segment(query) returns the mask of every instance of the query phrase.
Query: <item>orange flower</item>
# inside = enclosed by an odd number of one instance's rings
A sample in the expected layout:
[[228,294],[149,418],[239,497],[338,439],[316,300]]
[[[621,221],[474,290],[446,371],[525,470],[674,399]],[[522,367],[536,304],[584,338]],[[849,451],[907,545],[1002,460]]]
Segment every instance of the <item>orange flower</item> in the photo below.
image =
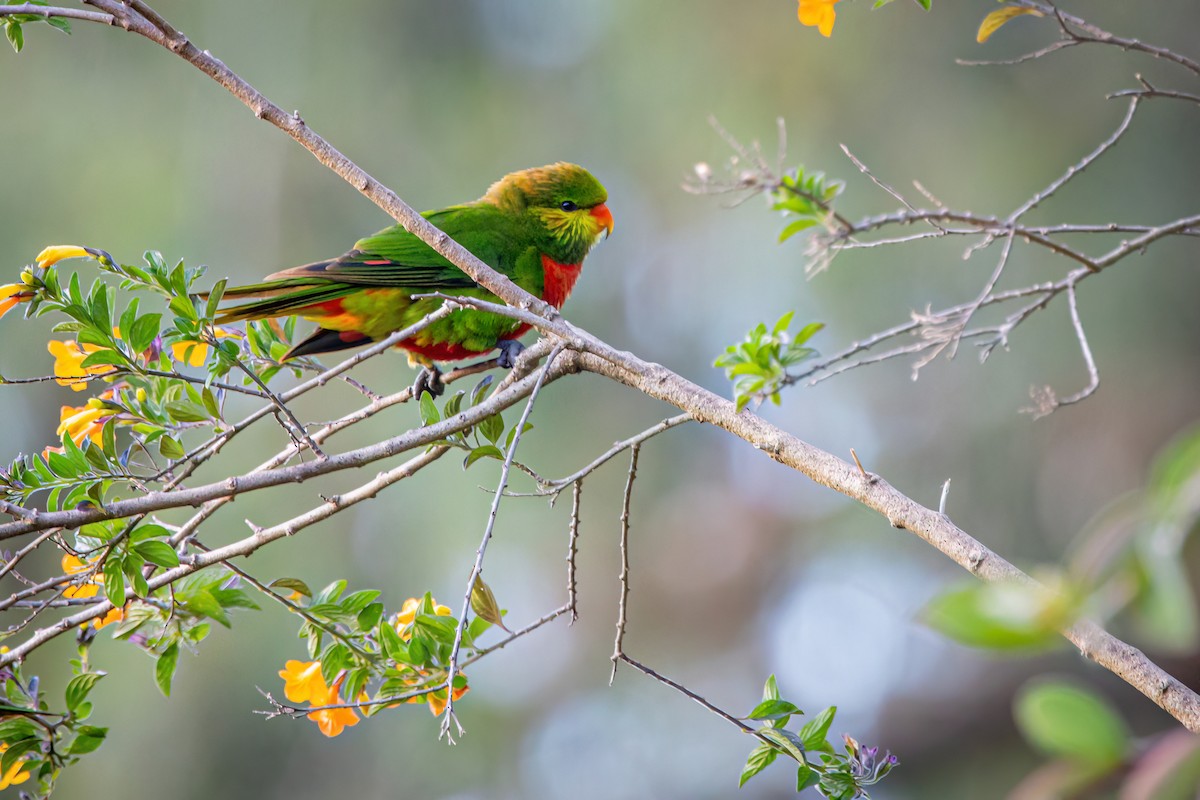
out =
[[92,397],[84,407],[62,406],[60,412],[60,424],[55,432],[60,438],[65,432],[78,447],[84,440],[90,438],[95,444],[100,444],[104,422],[114,413],[105,407],[100,399]]
[[[65,589],[63,596],[67,598],[89,598],[95,596],[98,592],[98,587],[103,581],[103,575],[96,575],[88,582],[70,586]],[[64,554],[61,560],[61,567],[68,576],[93,571],[93,565],[84,562],[74,555]]]
[[[92,620],[90,624],[97,630],[101,629],[110,624],[123,620],[124,616],[123,608],[113,607],[104,617]],[[87,623],[85,623],[80,627],[86,627]]]
[[[308,718],[316,722],[322,734],[330,738],[338,736],[345,728],[356,725],[360,720],[354,710],[349,708],[339,708],[314,711],[307,714]],[[312,706],[329,705],[336,705],[342,702],[338,696],[340,685],[340,678],[332,688],[324,688],[324,692],[312,694]]]
[[[0,775],[0,791],[14,785],[18,785],[26,781],[30,776],[29,771],[24,768],[26,762],[25,759],[17,759],[3,775]],[[0,743],[0,754],[8,749],[9,745],[5,743]]]
[[[194,367],[200,367],[205,363],[209,348],[207,343],[191,340],[182,340],[171,345],[172,356],[175,361],[187,364]],[[217,338],[233,338],[241,336],[236,332],[228,332],[219,327],[212,330]]]
[[[422,602],[420,598],[409,598],[403,602],[401,611],[396,615],[395,626],[403,640],[408,641],[411,637],[411,628]],[[449,616],[453,613],[447,606],[439,604],[434,601],[434,614],[441,616]]]
[[0,286],[0,317],[2,317],[19,303],[27,301],[33,297],[34,293],[24,283],[17,283]]
[[[308,701],[311,706],[337,705],[342,702],[338,697],[341,681],[340,677],[332,688],[327,685],[322,673],[320,661],[304,662],[290,660],[285,663],[285,669],[278,673],[285,682],[285,695],[289,701],[296,703]],[[354,710],[349,708],[319,710],[308,713],[307,717],[317,723],[320,730],[326,737],[336,737],[347,727],[355,726],[360,720]],[[365,693],[361,699],[366,699]]]
[[285,695],[289,701],[296,703],[308,701],[316,695],[326,693],[328,689],[321,671],[320,661],[304,662],[289,659],[285,664],[285,670],[278,672],[279,676],[285,680]]
[[836,17],[834,6],[839,0],[799,0],[798,16],[801,23],[806,26],[815,26],[823,36],[830,37]]
[[[447,703],[446,699],[447,693],[445,688],[443,688],[424,696],[427,700],[431,713],[435,716],[439,716],[445,709]],[[469,691],[469,686],[465,684],[462,687],[453,689],[453,698],[456,702]]]
[[81,363],[87,356],[104,348],[89,344],[80,345],[74,341],[61,341],[53,340],[48,343],[48,351],[55,356],[54,372],[58,385],[69,386],[75,391],[83,391],[89,382],[75,379],[83,378],[89,375],[106,373],[113,369],[108,365],[95,365],[82,368]]

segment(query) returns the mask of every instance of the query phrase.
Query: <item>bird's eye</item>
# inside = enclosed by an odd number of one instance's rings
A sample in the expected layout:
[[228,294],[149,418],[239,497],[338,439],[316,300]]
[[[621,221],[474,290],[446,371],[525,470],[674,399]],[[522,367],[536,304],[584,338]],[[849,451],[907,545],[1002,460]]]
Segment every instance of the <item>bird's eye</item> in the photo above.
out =
[[568,212],[574,211],[578,209],[578,207],[575,202],[568,200],[561,202],[560,207],[561,209]]

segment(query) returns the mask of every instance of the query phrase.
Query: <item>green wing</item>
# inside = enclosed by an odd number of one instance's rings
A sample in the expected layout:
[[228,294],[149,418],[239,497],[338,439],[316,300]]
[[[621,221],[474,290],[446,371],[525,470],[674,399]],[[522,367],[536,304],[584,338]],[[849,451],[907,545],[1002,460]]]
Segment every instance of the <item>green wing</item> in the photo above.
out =
[[[216,321],[223,323],[293,314],[311,305],[349,296],[366,287],[403,288],[409,294],[437,291],[459,291],[479,288],[472,279],[414,235],[395,225],[357,242],[352,250],[338,258],[295,267],[272,274],[262,282],[225,289],[226,298],[256,298],[253,302],[223,309]],[[513,275],[515,259],[512,217],[489,204],[466,204],[423,214],[433,224],[463,245],[483,261],[504,274]]]
[[[468,289],[478,286],[472,279],[418,238],[396,225],[358,241],[352,250],[337,259],[297,267],[274,274],[267,281],[319,280],[354,286],[401,287],[424,291]],[[437,227],[465,246],[483,261],[501,272],[512,273],[505,250],[511,247],[512,238],[506,234],[510,218],[491,205],[471,205],[453,207],[424,215]]]

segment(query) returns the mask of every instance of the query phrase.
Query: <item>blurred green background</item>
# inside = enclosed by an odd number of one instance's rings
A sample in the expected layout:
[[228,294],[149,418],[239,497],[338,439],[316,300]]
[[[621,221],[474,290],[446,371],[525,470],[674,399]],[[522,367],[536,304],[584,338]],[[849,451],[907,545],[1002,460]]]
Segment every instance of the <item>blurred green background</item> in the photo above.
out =
[[[564,159],[584,164],[609,187],[616,234],[592,255],[566,315],[598,336],[727,395],[712,357],[755,324],[787,312],[829,325],[812,343],[825,353],[908,318],[910,310],[971,300],[994,267],[995,249],[962,261],[963,243],[850,252],[813,281],[803,277],[803,236],[777,246],[781,221],[761,205],[686,195],[679,186],[697,161],[723,165],[730,153],[705,120],[712,113],[734,134],[774,152],[776,116],[788,122],[789,160],[848,181],[840,211],[853,219],[896,206],[839,152],[840,142],[915,201],[914,178],[949,205],[1003,216],[1110,135],[1126,106],[1105,93],[1136,86],[1134,74],[1186,89],[1183,72],[1112,48],[1080,47],[1016,67],[962,67],[954,59],[1011,57],[1053,40],[1052,25],[1020,18],[980,47],[974,30],[995,3],[898,3],[871,14],[867,0],[841,3],[831,40],[797,23],[795,0],[722,1],[534,0],[163,2],[155,7],[193,39],[420,209],[472,199],[506,171]],[[1066,649],[1034,659],[992,656],[950,644],[916,618],[924,602],[965,575],[930,547],[719,432],[693,425],[667,434],[643,449],[633,511],[629,653],[736,714],[751,709],[769,672],[805,711],[838,704],[834,729],[897,752],[904,765],[872,794],[878,798],[1001,798],[1040,760],[1017,735],[1009,708],[1013,690],[1034,673],[1073,673],[1112,699],[1142,735],[1173,723],[1134,691]],[[420,706],[384,714],[327,741],[312,724],[255,717],[285,660],[305,656],[286,611],[244,613],[181,662],[170,700],[157,693],[150,658],[101,634],[91,659],[111,674],[96,691],[96,723],[113,726],[106,745],[63,778],[56,798],[361,797],[454,799],[791,797],[795,773],[781,766],[735,789],[750,740],[688,700],[626,668],[609,688],[624,457],[586,483],[579,572],[582,618],[573,628],[560,621],[473,667],[461,718],[469,734],[453,749],[437,741],[437,722]],[[1142,485],[1154,453],[1200,415],[1200,277],[1195,240],[1165,242],[1081,286],[1078,300],[1103,381],[1093,399],[1036,421],[1018,413],[1034,383],[1072,394],[1087,380],[1063,300],[1019,329],[1010,344],[981,367],[967,346],[955,362],[936,361],[913,383],[899,360],[790,392],[769,418],[842,457],[853,447],[867,466],[928,505],[951,476],[948,514],[965,529],[1020,566],[1061,561],[1086,522],[1121,494]],[[122,31],[77,23],[72,37],[30,24],[22,55],[0,48],[0,255],[11,278],[48,243],[100,246],[128,263],[150,248],[239,281],[345,250],[355,239],[390,223],[375,207],[186,63]],[[427,589],[457,610],[485,518],[496,467],[445,459],[415,480],[240,565],[265,579],[291,574],[317,587],[344,576],[354,588],[381,587],[390,610]],[[1036,213],[1042,221],[1156,223],[1195,213],[1200,167],[1195,106],[1151,100],[1117,149]],[[565,474],[673,410],[590,375],[552,385],[538,405],[521,457],[547,475]],[[505,502],[485,572],[512,624],[525,625],[564,601],[567,503]],[[1187,51],[1200,21],[1196,0],[1084,4],[1080,13],[1110,30]],[[59,405],[76,399],[66,388],[43,386],[0,390],[0,454],[38,451],[52,440]],[[245,535],[244,518],[265,526],[367,477],[364,473],[242,498],[208,524],[210,546]],[[49,323],[11,316],[0,327],[0,372],[9,377],[47,374]],[[252,466],[284,443],[282,431],[266,422],[200,478]],[[419,423],[416,408],[400,406],[334,441],[345,449]],[[332,419],[361,401],[347,386],[334,385],[296,405],[303,419]],[[400,356],[373,359],[356,376],[378,391],[395,391],[413,378]],[[1021,248],[1005,285],[1059,278],[1067,264]],[[60,639],[26,667],[57,697],[71,644]],[[1192,644],[1148,651],[1188,684],[1200,683]]]

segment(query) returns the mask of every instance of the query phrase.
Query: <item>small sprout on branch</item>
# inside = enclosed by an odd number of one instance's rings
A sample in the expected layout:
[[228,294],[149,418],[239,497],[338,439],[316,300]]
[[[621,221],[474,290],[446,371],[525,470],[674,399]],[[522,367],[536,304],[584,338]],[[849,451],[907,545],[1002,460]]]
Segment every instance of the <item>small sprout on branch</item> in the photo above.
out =
[[833,215],[832,203],[844,190],[844,183],[840,181],[827,181],[822,172],[806,173],[803,167],[799,166],[781,176],[777,186],[770,195],[773,200],[772,210],[780,211],[785,219],[791,219],[780,234],[779,239],[781,243],[803,230],[819,225],[835,230],[840,226]]
[[749,332],[742,342],[727,347],[725,352],[715,360],[714,366],[725,369],[727,378],[733,382],[735,401],[740,412],[751,400],[769,398],[776,405],[781,404],[779,392],[788,382],[787,368],[817,355],[817,351],[804,345],[812,336],[825,326],[821,322],[809,323],[793,334],[788,331],[794,312],[788,312],[781,317],[770,331],[763,322]]
[[844,753],[838,753],[827,738],[837,707],[828,707],[801,727],[799,731],[788,730],[791,717],[805,715],[795,704],[781,698],[775,676],[771,675],[765,683],[762,700],[744,719],[766,723],[753,732],[761,741],[750,754],[739,780],[739,788],[782,755],[794,760],[798,765],[796,789],[798,793],[814,786],[822,796],[836,800],[850,800],[861,797],[870,798],[865,788],[881,781],[900,761],[888,751],[880,758],[877,747],[865,748],[849,735],[843,735]]

